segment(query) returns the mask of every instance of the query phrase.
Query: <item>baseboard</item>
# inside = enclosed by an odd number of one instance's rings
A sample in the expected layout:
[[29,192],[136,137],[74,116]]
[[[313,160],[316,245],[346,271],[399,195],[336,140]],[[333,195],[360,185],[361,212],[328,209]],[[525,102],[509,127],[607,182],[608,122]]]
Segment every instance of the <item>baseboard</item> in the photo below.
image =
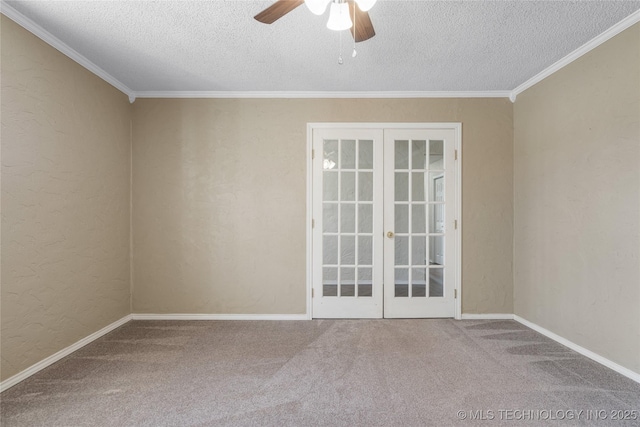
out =
[[307,320],[310,318],[305,314],[147,314],[140,313],[131,315],[133,320]]
[[504,313],[498,313],[482,314],[466,313],[461,314],[461,320],[514,320],[514,314]]
[[514,320],[571,349],[582,355],[587,357],[633,380],[640,383],[640,374],[635,372],[616,363],[587,349],[564,338],[544,328],[517,315],[513,315]]
[[0,393],[6,390],[70,354],[121,326],[131,320],[307,320],[310,318],[305,314],[130,314],[110,324],[96,332],[59,351],[0,383]]
[[[131,320],[309,320],[308,314],[129,314],[69,346],[61,350],[0,383],[0,393],[6,390],[79,349],[101,337]],[[519,316],[505,313],[484,314],[462,313],[461,320],[514,320],[583,355],[635,381],[640,383],[640,374],[635,372],[566,339],[542,327]]]
[[0,392],[2,392],[49,366],[79,349],[101,337],[131,320],[131,315],[127,315],[122,318],[114,322],[69,346],[44,359],[28,368],[0,383]]

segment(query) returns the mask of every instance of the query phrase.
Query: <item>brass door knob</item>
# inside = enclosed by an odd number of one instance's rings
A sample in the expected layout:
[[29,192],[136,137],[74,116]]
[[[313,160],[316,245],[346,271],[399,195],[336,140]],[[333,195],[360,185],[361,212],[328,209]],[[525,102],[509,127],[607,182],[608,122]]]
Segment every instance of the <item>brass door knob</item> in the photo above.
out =
[[388,231],[390,232],[387,232],[387,236],[388,238],[392,238],[394,237],[394,233],[392,231]]

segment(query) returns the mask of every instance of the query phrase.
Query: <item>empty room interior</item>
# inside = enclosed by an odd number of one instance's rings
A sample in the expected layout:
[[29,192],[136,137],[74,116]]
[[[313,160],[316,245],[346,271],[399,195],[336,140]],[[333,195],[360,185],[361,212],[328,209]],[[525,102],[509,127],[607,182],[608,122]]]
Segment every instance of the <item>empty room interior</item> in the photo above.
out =
[[0,423],[7,426],[154,425],[469,425],[499,422],[640,425],[640,1],[407,1],[336,0],[100,2],[1,1],[1,190]]

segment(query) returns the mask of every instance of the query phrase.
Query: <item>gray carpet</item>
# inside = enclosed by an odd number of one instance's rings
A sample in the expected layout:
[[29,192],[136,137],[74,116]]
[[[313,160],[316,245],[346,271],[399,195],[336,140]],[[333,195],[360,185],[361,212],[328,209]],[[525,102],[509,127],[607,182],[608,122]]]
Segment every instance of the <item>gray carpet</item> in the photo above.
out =
[[611,419],[616,415],[632,417],[633,411],[640,411],[640,385],[513,321],[391,320],[319,320],[313,321],[132,321],[1,394],[0,408],[3,426],[393,426],[498,425],[582,425],[640,425],[640,421]]

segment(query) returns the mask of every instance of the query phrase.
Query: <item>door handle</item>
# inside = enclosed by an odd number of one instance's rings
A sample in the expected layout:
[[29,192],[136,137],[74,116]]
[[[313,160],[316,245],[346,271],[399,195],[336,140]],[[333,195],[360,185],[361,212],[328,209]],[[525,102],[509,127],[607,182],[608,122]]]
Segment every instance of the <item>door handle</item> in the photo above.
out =
[[388,238],[392,238],[394,237],[394,233],[392,231],[388,231],[390,232],[387,232],[387,236]]

